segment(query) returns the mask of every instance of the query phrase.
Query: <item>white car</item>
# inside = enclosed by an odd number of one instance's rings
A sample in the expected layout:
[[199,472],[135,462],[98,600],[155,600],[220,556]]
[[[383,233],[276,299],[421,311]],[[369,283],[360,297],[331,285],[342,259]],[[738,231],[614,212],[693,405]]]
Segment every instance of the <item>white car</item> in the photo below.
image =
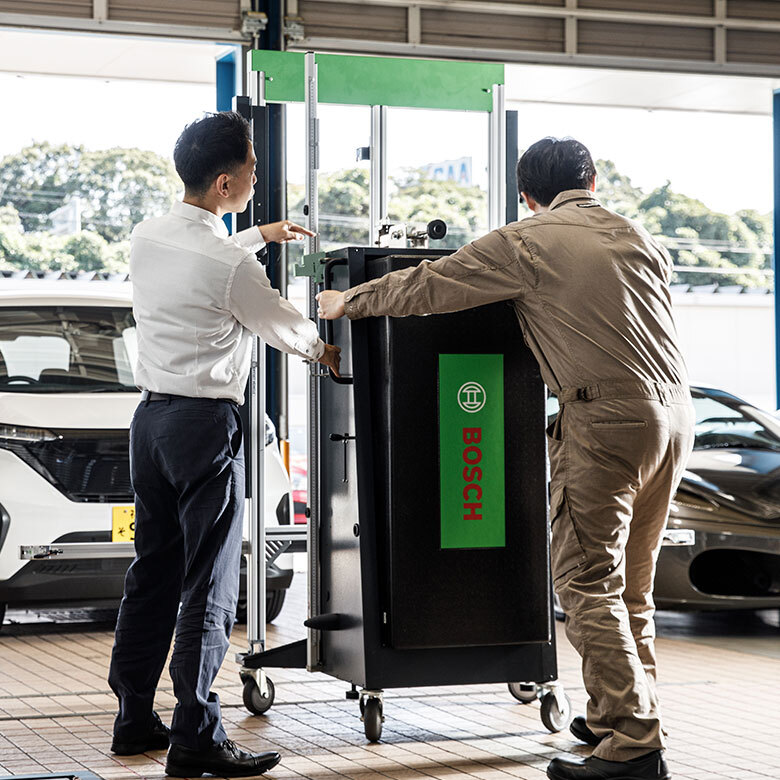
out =
[[[20,546],[58,543],[126,541],[134,500],[129,475],[128,428],[140,394],[134,383],[133,370],[137,354],[135,325],[131,305],[131,285],[127,281],[15,278],[0,278],[0,625],[7,605],[19,607],[118,603],[130,558],[20,560]],[[272,424],[266,418],[265,483],[265,515],[267,526],[290,523],[292,502],[289,478],[282,462]],[[267,620],[272,620],[281,609],[293,573],[272,563],[267,566]],[[245,611],[243,567],[242,592],[238,605],[239,619]]]

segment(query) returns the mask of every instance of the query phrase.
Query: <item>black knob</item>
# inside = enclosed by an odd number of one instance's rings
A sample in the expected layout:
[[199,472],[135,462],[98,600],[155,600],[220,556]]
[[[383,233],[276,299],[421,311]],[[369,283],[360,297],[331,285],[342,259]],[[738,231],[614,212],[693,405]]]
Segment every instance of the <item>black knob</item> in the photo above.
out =
[[427,233],[430,238],[436,240],[443,239],[447,233],[447,225],[442,219],[435,219],[428,223],[427,228]]

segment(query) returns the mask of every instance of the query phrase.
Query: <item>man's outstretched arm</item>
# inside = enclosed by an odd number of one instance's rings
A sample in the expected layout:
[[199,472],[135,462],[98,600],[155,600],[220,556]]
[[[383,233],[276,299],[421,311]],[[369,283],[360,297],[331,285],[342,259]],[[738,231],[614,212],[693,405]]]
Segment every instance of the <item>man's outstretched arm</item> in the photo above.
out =
[[324,319],[335,319],[346,314],[351,319],[373,316],[404,316],[454,312],[521,296],[524,284],[516,251],[501,231],[493,231],[450,255],[433,261],[423,261],[418,266],[393,272],[344,292],[325,291],[316,296],[319,303],[318,316]]

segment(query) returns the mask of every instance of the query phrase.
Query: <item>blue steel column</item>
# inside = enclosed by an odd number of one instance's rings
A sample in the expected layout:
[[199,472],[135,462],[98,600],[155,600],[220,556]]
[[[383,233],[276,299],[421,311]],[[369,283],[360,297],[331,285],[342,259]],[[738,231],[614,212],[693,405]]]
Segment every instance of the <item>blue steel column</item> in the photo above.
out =
[[773,101],[773,139],[774,201],[773,224],[774,229],[773,254],[774,282],[775,341],[776,408],[780,409],[780,292],[778,283],[780,263],[780,90],[774,92]]
[[[228,111],[232,110],[233,99],[238,93],[237,83],[238,65],[241,60],[241,46],[234,46],[225,54],[216,60],[216,111]],[[230,233],[234,225],[232,215],[226,214],[223,219]]]
[[237,93],[237,83],[238,65],[241,59],[241,50],[240,46],[235,46],[227,53],[216,60],[216,111],[231,111],[233,98]]

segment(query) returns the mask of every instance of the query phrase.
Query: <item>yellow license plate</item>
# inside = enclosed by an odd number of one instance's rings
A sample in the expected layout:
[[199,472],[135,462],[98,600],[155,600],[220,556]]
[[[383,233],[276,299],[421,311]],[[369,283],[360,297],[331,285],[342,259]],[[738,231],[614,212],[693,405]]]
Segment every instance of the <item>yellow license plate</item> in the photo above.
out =
[[130,542],[134,541],[135,522],[135,510],[134,506],[118,506],[112,508],[112,542]]

